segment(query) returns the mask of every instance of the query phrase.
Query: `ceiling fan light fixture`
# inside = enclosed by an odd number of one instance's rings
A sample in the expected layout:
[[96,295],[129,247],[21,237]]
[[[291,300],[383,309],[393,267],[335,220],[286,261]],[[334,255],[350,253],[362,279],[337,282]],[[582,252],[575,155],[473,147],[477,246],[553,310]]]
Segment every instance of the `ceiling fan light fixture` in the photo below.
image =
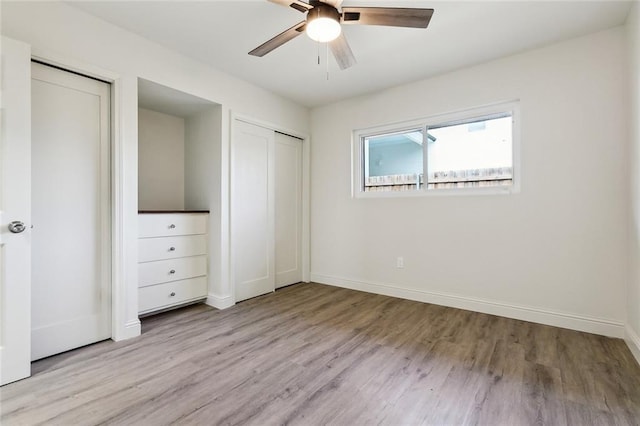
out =
[[306,24],[306,34],[313,40],[319,42],[329,42],[334,40],[341,34],[340,15],[336,8],[333,7],[324,3],[318,3],[308,14]]
[[329,42],[334,40],[341,34],[341,26],[335,19],[328,17],[319,17],[307,23],[306,30],[307,35],[313,40],[319,42]]

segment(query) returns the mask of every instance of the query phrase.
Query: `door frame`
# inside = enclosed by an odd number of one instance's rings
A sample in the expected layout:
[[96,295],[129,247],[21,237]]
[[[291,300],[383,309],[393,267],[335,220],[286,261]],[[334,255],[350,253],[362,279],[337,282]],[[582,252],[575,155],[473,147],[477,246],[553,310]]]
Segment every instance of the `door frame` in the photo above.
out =
[[232,146],[234,142],[236,131],[236,121],[240,121],[292,136],[301,139],[302,147],[302,232],[301,240],[302,272],[302,282],[310,282],[310,139],[309,135],[268,122],[256,119],[252,117],[230,111],[229,136],[229,144],[228,149],[224,150],[227,158],[222,157],[222,162],[228,165],[228,173],[223,173],[222,180],[222,186],[228,188],[228,197],[223,197],[222,209],[226,212],[226,220],[223,221],[221,233],[228,242],[226,246],[228,263],[227,264],[229,288],[232,304],[236,304],[235,287],[235,273],[234,269],[236,260],[234,255],[231,231],[231,196],[233,198],[231,177],[232,157]]
[[111,337],[114,342],[141,335],[141,324],[138,317],[137,270],[137,139],[129,140],[133,136],[137,135],[137,122],[124,124],[123,116],[127,106],[127,101],[135,100],[133,107],[137,118],[137,76],[124,76],[112,71],[68,57],[32,47],[32,60],[107,82],[111,84],[110,121],[110,147],[111,177],[110,181],[111,247]]

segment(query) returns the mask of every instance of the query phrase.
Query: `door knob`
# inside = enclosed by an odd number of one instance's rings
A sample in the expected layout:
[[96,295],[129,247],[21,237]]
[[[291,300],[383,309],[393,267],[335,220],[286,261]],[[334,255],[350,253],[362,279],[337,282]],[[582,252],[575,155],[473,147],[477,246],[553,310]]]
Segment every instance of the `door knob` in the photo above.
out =
[[15,233],[19,233],[23,232],[26,228],[25,224],[23,222],[19,221],[13,221],[9,223],[8,228],[10,232]]

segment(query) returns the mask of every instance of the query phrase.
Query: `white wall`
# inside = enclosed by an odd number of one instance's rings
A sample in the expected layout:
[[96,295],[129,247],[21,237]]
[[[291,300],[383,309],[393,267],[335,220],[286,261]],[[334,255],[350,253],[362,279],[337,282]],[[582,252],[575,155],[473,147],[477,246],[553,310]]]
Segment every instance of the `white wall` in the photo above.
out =
[[184,118],[174,116],[150,110],[139,108],[138,113],[138,210],[179,210],[184,209],[185,203],[185,122]]
[[629,118],[630,126],[631,156],[631,193],[630,254],[629,252],[631,272],[627,297],[627,327],[625,339],[640,363],[640,5],[634,1],[627,23],[627,29],[630,87],[630,113]]
[[186,137],[184,165],[185,173],[185,208],[190,209],[209,209],[211,200],[220,199],[219,195],[211,197],[212,186],[219,188],[220,182],[219,175],[211,165],[220,163],[221,106],[212,106],[206,110],[186,117],[185,137]]
[[[115,83],[114,102],[116,106],[114,145],[115,190],[116,194],[114,213],[117,261],[114,267],[114,300],[118,308],[114,313],[114,338],[121,339],[140,334],[140,325],[137,315],[137,213],[138,207],[137,82],[140,77],[222,105],[221,138],[221,164],[211,166],[220,171],[221,186],[220,198],[222,228],[221,245],[228,248],[228,168],[229,122],[232,111],[304,134],[308,133],[309,110],[262,89],[172,51],[60,2],[10,2],[2,1],[1,31],[3,35],[31,44],[33,55],[62,66],[113,79]],[[228,253],[221,253],[221,269],[228,275]]]
[[[628,208],[626,70],[625,30],[618,28],[312,110],[311,278],[315,281],[415,299],[610,335],[623,336],[627,274],[627,212]],[[520,98],[522,139],[521,192],[513,195],[444,196],[372,199],[351,198],[351,130],[420,118]],[[396,256],[404,256],[404,269],[396,269]]]
[[222,175],[220,168],[212,168],[210,164],[220,164],[222,156],[222,146],[220,138],[221,130],[222,106],[215,106],[207,110],[188,117],[186,121],[185,172],[185,208],[190,209],[201,209],[210,211],[209,220],[209,251],[210,255],[209,274],[209,288],[208,303],[220,307],[232,306],[232,291],[226,278],[228,271],[225,267],[225,262],[228,262],[228,255],[224,249],[228,246],[227,240],[223,234],[223,214],[219,200],[221,199]]

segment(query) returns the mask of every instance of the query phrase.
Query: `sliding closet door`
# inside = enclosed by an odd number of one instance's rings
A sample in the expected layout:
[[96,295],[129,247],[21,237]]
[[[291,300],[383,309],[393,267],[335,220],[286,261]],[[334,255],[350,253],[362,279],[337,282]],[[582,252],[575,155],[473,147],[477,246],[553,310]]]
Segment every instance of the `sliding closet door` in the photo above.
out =
[[302,140],[279,133],[275,133],[275,235],[276,243],[275,248],[276,288],[296,283],[302,281],[301,237],[302,227]]
[[274,240],[274,131],[237,120],[235,122],[231,153],[231,229],[232,263],[236,302],[274,291],[275,287]]
[[111,337],[110,150],[110,88],[109,84],[46,66],[34,63],[32,67],[32,288],[32,359],[38,359]]

